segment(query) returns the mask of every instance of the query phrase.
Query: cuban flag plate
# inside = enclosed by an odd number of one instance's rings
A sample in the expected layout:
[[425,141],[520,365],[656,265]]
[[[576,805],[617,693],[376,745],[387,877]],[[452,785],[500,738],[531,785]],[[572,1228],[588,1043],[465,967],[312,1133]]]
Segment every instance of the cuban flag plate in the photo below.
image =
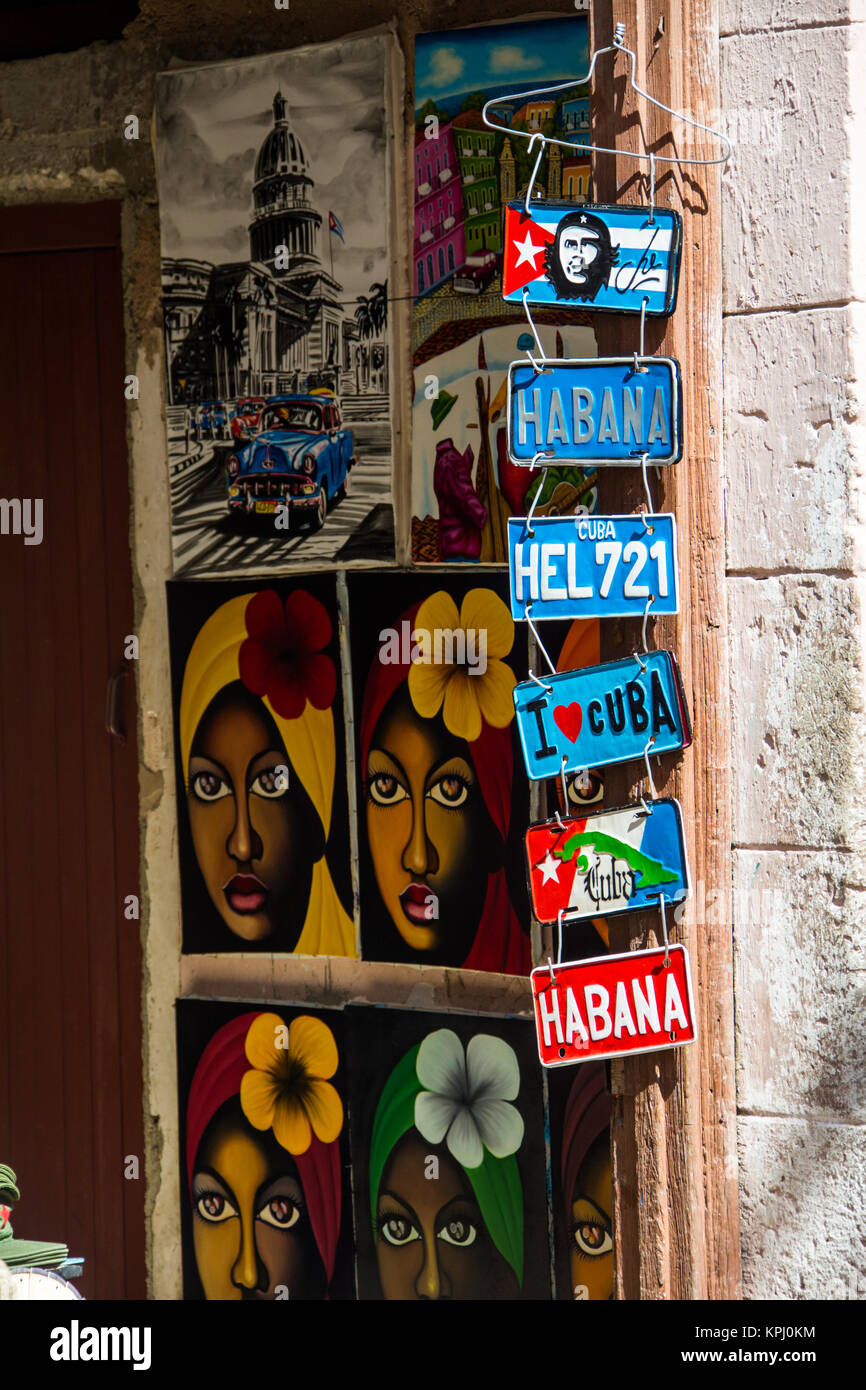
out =
[[528,303],[640,314],[645,299],[647,316],[671,315],[676,303],[682,231],[681,216],[671,209],[550,202],[534,204],[530,215],[520,201],[506,207],[503,276],[503,298],[509,302]]
[[655,908],[663,895],[668,904],[683,900],[689,894],[689,879],[681,807],[674,798],[658,798],[648,803],[648,811],[641,804],[601,811],[584,817],[555,820],[529,826],[525,839],[529,889],[534,914],[541,923],[555,923],[561,911],[567,921]]

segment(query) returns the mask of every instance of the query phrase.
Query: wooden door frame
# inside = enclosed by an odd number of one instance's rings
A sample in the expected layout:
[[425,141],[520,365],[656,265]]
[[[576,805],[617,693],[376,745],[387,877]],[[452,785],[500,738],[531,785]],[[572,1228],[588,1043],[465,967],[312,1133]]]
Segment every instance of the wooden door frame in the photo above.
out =
[[[125,326],[121,256],[121,200],[86,203],[37,202],[0,208],[0,256],[108,250],[114,252],[112,274],[99,282],[106,330],[99,343],[99,355],[106,367],[106,377],[116,369],[116,401],[113,410],[100,410],[100,402],[93,403],[94,432],[100,439],[102,457],[112,465],[104,470],[105,495],[115,515],[124,514],[125,526],[106,525],[104,561],[107,577],[128,574],[128,591],[110,581],[106,588],[106,606],[111,639],[117,646],[107,660],[113,671],[123,656],[123,627],[134,630],[135,596],[129,522],[132,493],[124,400]],[[146,1286],[144,1197],[145,1183],[142,991],[142,955],[139,919],[124,920],[124,896],[135,893],[141,903],[141,868],[138,836],[112,835],[115,882],[120,892],[115,944],[117,993],[121,1001],[135,999],[136,1017],[124,1021],[118,1047],[122,1093],[119,1108],[121,1136],[127,1156],[103,1154],[104,1172],[94,1174],[95,1187],[108,1180],[122,1182],[123,1231],[110,1230],[107,1217],[95,1221],[94,1234],[105,1249],[114,1241],[122,1246],[113,1261],[115,1288],[122,1283],[126,1298],[144,1298]],[[133,800],[136,825],[139,819],[137,701],[135,681],[124,681],[125,744],[110,742],[110,759],[113,794]],[[137,1178],[128,1177],[126,1156],[138,1158]],[[98,1131],[101,1100],[98,1096],[91,1124]]]
[[[681,613],[650,625],[654,644],[677,652],[694,725],[694,744],[682,755],[654,760],[656,794],[674,795],[682,802],[695,892],[679,924],[670,921],[672,939],[685,941],[691,956],[700,1031],[696,1046],[627,1060],[611,1067],[615,1104],[612,1131],[618,1298],[731,1299],[741,1297],[734,1049],[729,696],[721,420],[722,343],[721,175],[718,167],[679,168],[657,164],[656,203],[680,210],[684,224],[678,305],[672,318],[646,322],[646,352],[676,358],[682,370],[684,454],[678,466],[649,472],[656,510],[674,510],[678,525]],[[719,107],[719,0],[592,0],[589,49],[610,45],[617,22],[625,24],[625,44],[637,54],[636,82],[670,106],[711,124]],[[629,59],[608,53],[597,65],[592,93],[594,138],[606,147],[717,155],[719,143],[680,123],[671,142],[672,118],[637,98],[629,82]],[[647,165],[618,157],[594,156],[594,201],[647,204]],[[608,470],[598,486],[601,511],[635,511],[644,504],[639,470]],[[629,354],[639,346],[639,319],[599,315],[596,321],[600,355]],[[645,944],[660,932],[658,914],[612,920],[610,949],[625,950]],[[603,657],[613,659],[635,649],[640,623],[603,624]],[[632,798],[639,781],[637,765],[606,775],[613,805]]]

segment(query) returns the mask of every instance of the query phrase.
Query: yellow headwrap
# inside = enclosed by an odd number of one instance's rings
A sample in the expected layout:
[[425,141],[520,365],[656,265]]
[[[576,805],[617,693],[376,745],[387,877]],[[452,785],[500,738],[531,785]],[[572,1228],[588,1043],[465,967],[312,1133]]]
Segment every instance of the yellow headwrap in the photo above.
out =
[[[205,621],[194,642],[186,662],[181,695],[179,729],[184,782],[188,791],[190,754],[196,730],[210,703],[225,686],[239,679],[239,650],[248,635],[245,622],[246,607],[255,594],[248,593],[225,602]],[[318,710],[307,700],[303,713],[296,719],[286,719],[276,713],[267,697],[261,697],[277,727],[291,762],[319,815],[326,841],[330,830],[336,758],[333,714],[330,709]],[[324,853],[313,867],[307,915],[294,952],[298,954],[356,956],[354,923],[341,906]]]

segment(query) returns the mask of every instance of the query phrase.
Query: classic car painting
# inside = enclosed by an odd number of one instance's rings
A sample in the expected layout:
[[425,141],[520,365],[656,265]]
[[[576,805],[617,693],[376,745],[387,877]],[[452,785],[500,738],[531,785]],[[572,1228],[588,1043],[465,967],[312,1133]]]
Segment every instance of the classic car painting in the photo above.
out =
[[355,462],[352,434],[343,429],[339,408],[332,394],[323,392],[271,397],[261,412],[257,436],[230,456],[227,463],[228,510],[233,520],[257,514],[277,514],[278,508],[287,507],[289,521],[308,521],[315,531],[323,527],[330,503],[342,500],[347,493],[349,472]]
[[[375,33],[232,61],[189,65],[157,75],[155,95],[171,538],[175,576],[205,578],[285,573],[286,567],[366,564],[395,559],[393,456],[398,394],[392,391],[391,309],[397,265],[391,242],[392,175],[402,151],[403,60],[396,35]],[[295,448],[272,421],[271,451],[258,445],[265,405],[330,387],[351,435],[334,444],[342,426],[321,420],[314,433],[289,431],[299,448],[316,459],[311,482],[294,464]],[[200,402],[223,401],[226,419],[198,428]],[[361,466],[352,470],[351,496],[327,513],[344,486],[349,460],[357,453]],[[294,501],[288,511],[305,523],[290,530],[282,498]],[[287,26],[286,43],[298,43],[297,26]],[[234,524],[249,510],[251,524]]]
[[231,424],[232,437],[235,441],[246,442],[257,432],[260,414],[266,402],[264,397],[246,397],[239,400],[236,408],[232,415]]

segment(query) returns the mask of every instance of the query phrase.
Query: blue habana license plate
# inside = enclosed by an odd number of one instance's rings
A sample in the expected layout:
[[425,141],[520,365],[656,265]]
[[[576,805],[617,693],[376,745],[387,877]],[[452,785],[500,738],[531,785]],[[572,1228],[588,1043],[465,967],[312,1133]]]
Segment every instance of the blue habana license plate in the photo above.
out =
[[676,520],[672,513],[652,513],[645,524],[641,515],[583,515],[572,517],[532,517],[530,534],[526,518],[509,518],[508,525],[511,614],[516,619],[525,619],[527,606],[531,605],[531,620],[643,616],[648,604],[651,617],[679,612]]
[[508,454],[513,463],[544,465],[566,463],[635,466],[645,453],[649,462],[661,465],[675,463],[682,455],[679,364],[672,358],[642,357],[636,370],[634,358],[545,359],[540,373],[525,359],[509,364],[507,416]]
[[565,921],[642,910],[658,905],[662,895],[669,904],[681,901],[689,895],[689,875],[681,808],[674,798],[658,798],[643,805],[634,805],[530,825],[525,836],[529,891],[534,914],[540,923],[556,923],[561,912]]
[[675,308],[683,224],[677,212],[663,208],[578,204],[571,202],[536,202],[528,215],[523,201],[506,204],[502,287],[504,300],[517,303],[532,303],[640,314],[645,300],[648,316],[669,316]]
[[642,758],[646,749],[653,756],[687,747],[691,741],[691,731],[677,662],[671,651],[656,651],[579,671],[558,673],[518,684],[513,691],[519,736],[529,779],[536,780],[554,777],[564,772],[605,766]]

